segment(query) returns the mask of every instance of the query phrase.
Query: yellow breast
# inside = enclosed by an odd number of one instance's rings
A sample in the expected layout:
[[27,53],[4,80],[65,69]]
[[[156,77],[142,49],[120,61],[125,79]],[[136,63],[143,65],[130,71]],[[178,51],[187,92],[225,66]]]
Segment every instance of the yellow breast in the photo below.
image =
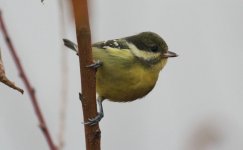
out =
[[142,66],[142,64],[135,60],[134,57],[129,50],[122,50],[116,51],[118,50],[112,48],[105,50],[101,50],[93,47],[93,55],[94,59],[99,60],[103,62],[103,66],[99,68],[96,74],[96,85],[97,93],[102,97],[108,99],[112,101],[121,102],[125,102],[134,100],[142,97],[148,94],[153,88],[158,78],[159,72],[162,69],[166,62],[166,59],[155,65],[150,68]]

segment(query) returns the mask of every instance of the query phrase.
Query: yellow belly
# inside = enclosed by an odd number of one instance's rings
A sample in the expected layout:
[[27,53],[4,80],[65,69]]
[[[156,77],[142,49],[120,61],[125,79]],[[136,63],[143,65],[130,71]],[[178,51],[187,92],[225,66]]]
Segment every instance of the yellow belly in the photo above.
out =
[[93,55],[94,59],[102,61],[103,65],[99,68],[96,74],[96,88],[98,95],[106,99],[117,102],[125,102],[132,101],[136,99],[140,98],[148,94],[153,88],[158,78],[159,71],[162,69],[166,62],[166,60],[162,62],[151,68],[146,68],[139,62],[135,61],[134,56],[130,52],[125,50],[121,51],[112,51],[112,49],[107,53],[101,50],[93,48]]
[[153,88],[157,80],[158,75],[152,75],[142,69],[138,67],[135,66],[130,69],[125,71],[124,70],[122,71],[118,68],[107,68],[107,70],[113,70],[110,72],[111,71],[106,71],[106,68],[99,69],[96,76],[96,82],[97,92],[99,96],[103,97],[112,101],[123,102],[131,101],[142,97],[148,94]]

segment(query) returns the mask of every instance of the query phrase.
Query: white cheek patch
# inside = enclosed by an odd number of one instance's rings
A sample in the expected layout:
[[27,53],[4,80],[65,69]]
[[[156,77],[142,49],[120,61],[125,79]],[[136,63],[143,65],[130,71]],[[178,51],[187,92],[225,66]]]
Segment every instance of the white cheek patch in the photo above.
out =
[[145,60],[149,60],[160,57],[160,53],[155,53],[146,51],[140,50],[133,44],[131,43],[127,43],[132,53],[136,56]]

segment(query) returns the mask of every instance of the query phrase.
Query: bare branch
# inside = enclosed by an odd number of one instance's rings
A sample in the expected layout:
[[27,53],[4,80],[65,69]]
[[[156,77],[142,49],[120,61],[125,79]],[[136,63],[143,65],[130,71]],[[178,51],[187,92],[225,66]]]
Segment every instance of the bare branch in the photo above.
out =
[[18,91],[23,94],[24,92],[24,90],[18,87],[13,83],[15,82],[10,81],[7,77],[5,73],[5,70],[3,64],[1,52],[1,48],[0,50],[0,82],[1,82],[10,87]]
[[[88,121],[89,118],[93,118],[97,115],[96,100],[96,86],[95,73],[95,69],[86,67],[87,66],[93,63],[92,59],[91,38],[90,25],[89,27],[88,5],[87,0],[72,0],[75,19],[77,40],[79,51],[78,50],[80,65],[81,82],[82,92],[82,102],[84,121]],[[100,136],[101,132],[98,124],[92,125],[94,126],[85,125],[86,150],[100,150]]]
[[33,87],[31,85],[24,71],[23,67],[21,63],[14,47],[9,36],[2,17],[1,12],[0,13],[0,26],[2,30],[5,37],[6,43],[8,45],[10,52],[13,57],[15,63],[22,79],[25,85],[31,99],[32,104],[34,108],[35,113],[39,121],[39,126],[45,137],[48,143],[50,150],[58,150],[56,146],[55,146],[50,134],[49,129],[48,129],[42,113],[37,99],[35,95],[35,91]]

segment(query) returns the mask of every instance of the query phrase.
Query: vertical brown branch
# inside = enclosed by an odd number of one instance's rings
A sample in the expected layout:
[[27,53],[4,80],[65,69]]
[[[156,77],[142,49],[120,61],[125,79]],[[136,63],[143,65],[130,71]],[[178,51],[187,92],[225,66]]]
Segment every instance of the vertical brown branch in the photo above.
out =
[[[75,19],[77,37],[79,52],[80,70],[81,78],[82,96],[83,98],[82,102],[84,121],[88,121],[88,118],[92,118],[96,116],[97,115],[96,100],[96,99],[95,69],[84,67],[94,62],[92,60],[91,38],[90,25],[89,27],[88,5],[87,0],[72,0]],[[101,133],[98,124],[92,126],[86,125],[85,124],[85,128],[86,150],[100,150],[100,135]]]
[[9,48],[11,54],[14,60],[21,77],[25,85],[31,99],[32,104],[34,108],[34,110],[39,121],[39,126],[45,137],[48,143],[50,150],[57,150],[56,146],[55,146],[53,141],[50,135],[50,133],[48,129],[44,119],[38,103],[37,99],[35,95],[35,92],[28,79],[25,73],[21,63],[19,59],[15,49],[11,41],[4,23],[4,21],[1,14],[1,10],[0,12],[0,26],[4,35],[6,42]]

